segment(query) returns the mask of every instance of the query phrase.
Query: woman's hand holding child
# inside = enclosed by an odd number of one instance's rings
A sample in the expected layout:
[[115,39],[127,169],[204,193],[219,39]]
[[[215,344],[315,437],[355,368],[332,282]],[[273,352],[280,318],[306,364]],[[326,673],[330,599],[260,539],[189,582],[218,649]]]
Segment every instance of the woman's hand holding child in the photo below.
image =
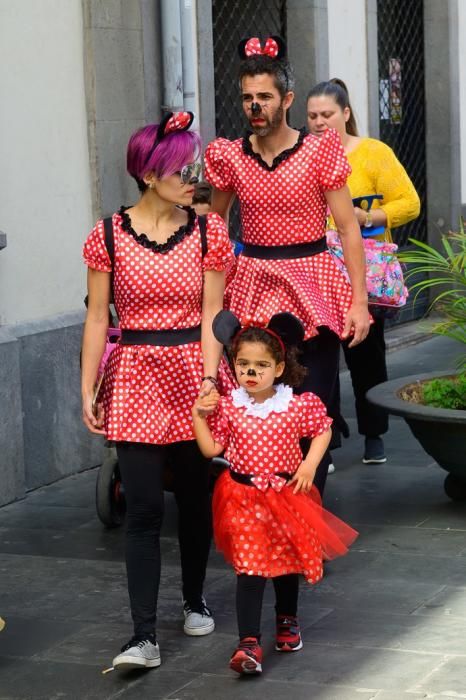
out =
[[194,404],[192,409],[193,417],[200,417],[202,418],[213,413],[217,406],[218,402],[220,398],[220,395],[216,389],[214,389],[207,395],[200,395],[196,400]]

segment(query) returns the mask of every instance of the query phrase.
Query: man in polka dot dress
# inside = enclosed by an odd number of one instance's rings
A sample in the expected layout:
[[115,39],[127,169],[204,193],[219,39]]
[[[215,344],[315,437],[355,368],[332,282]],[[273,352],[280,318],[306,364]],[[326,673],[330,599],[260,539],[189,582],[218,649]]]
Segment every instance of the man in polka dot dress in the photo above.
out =
[[[338,427],[346,426],[340,415],[337,386],[340,340],[352,336],[350,346],[355,346],[367,337],[370,321],[368,310],[363,246],[346,181],[350,171],[338,134],[330,129],[320,139],[287,126],[287,112],[294,99],[292,70],[284,55],[284,46],[277,36],[267,40],[263,48],[256,38],[241,43],[240,50],[243,59],[239,73],[243,110],[251,130],[243,137],[233,141],[220,138],[209,144],[205,156],[206,179],[213,185],[212,209],[227,221],[230,207],[236,195],[240,201],[244,249],[238,260],[237,273],[226,294],[227,304],[244,325],[252,324],[263,325],[276,313],[286,311],[295,314],[306,328],[301,360],[309,373],[298,392],[314,392],[322,399],[334,421],[333,447],[340,446]],[[325,244],[325,221],[329,206],[340,233],[351,284],[347,282],[333,262]],[[322,494],[331,458],[327,451],[317,471],[314,483]]]

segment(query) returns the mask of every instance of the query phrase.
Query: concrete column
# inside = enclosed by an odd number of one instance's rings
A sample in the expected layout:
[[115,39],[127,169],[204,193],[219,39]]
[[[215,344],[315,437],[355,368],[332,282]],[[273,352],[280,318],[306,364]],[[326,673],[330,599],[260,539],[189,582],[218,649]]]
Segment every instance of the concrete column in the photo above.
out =
[[19,343],[12,333],[6,328],[0,328],[0,476],[0,506],[15,500],[24,496],[25,490],[24,456],[23,447],[23,429],[19,351]]
[[461,189],[459,106],[458,24],[458,0],[450,0],[440,3],[436,0],[424,0],[425,76],[426,100],[426,134],[428,226],[428,240],[435,245],[439,241],[440,233],[457,228],[461,207]]
[[144,84],[145,98],[145,122],[150,123],[158,123],[161,116],[162,94],[162,82],[159,78],[162,74],[162,58],[161,51],[160,0],[141,0],[142,39],[143,45]]
[[[155,33],[156,12],[149,13],[147,4],[142,6],[140,0],[115,0],[109,3],[98,0],[83,0],[85,50],[84,55],[86,100],[88,123],[90,169],[93,177],[92,190],[93,220],[116,210],[123,203],[129,204],[137,198],[137,189],[126,173],[126,146],[131,133],[146,122],[146,95],[147,87],[144,70],[144,46],[142,16],[148,21],[152,18]],[[155,93],[150,102],[153,108],[157,103]],[[155,79],[154,73],[149,70],[151,81]],[[144,32],[151,32],[150,27],[146,25]]]
[[204,148],[216,135],[215,108],[215,87],[214,64],[213,34],[212,23],[212,0],[196,0],[197,42],[199,102],[199,119],[200,131]]
[[379,81],[378,58],[378,38],[377,15],[377,0],[366,0],[366,22],[367,44],[367,105],[368,135],[374,138],[379,138],[380,134],[380,118]]
[[295,95],[295,101],[291,109],[291,125],[299,128],[305,123],[306,107],[306,97],[310,87],[316,83],[329,78],[329,46],[327,0],[287,0],[287,20],[288,52],[290,61],[294,68],[296,80]]

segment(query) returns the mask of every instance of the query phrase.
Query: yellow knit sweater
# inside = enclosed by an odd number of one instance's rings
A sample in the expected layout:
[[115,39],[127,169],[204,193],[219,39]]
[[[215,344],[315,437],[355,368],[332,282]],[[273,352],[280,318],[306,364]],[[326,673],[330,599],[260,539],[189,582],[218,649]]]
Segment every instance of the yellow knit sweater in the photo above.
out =
[[382,208],[387,217],[387,226],[384,239],[392,241],[390,229],[400,226],[416,218],[420,212],[420,201],[417,193],[408,175],[390,147],[378,140],[370,138],[363,138],[353,151],[346,155],[353,171],[347,181],[352,197],[359,197],[371,194],[383,194],[383,200],[374,200],[372,209]]

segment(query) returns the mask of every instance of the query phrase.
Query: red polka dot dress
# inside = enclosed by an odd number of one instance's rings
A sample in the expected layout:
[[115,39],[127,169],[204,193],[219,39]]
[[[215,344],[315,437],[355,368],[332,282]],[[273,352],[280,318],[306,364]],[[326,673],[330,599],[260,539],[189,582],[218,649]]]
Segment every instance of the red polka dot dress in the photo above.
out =
[[[291,245],[313,242],[324,237],[327,206],[324,192],[343,188],[351,171],[338,134],[335,130],[329,130],[320,138],[307,134],[302,130],[295,146],[281,153],[270,166],[254,151],[247,136],[231,142],[221,137],[208,145],[205,156],[206,179],[218,190],[235,192],[240,202],[244,243],[265,246]],[[325,251],[313,256],[295,259],[265,260],[239,255],[236,277],[227,290],[228,307],[240,318],[242,325],[255,324],[263,325],[277,312],[286,311],[295,314],[305,325],[306,339],[316,335],[318,326],[326,326],[341,337],[345,316],[351,304],[352,294],[350,285],[336,266],[329,252]]]
[[240,483],[232,478],[230,470],[223,472],[217,482],[213,501],[215,542],[238,574],[256,575],[268,578],[294,573],[302,573],[311,584],[322,578],[322,559],[330,559],[345,554],[349,545],[358,536],[355,531],[323,508],[316,487],[308,495],[301,493],[294,495],[283,474],[294,474],[302,460],[299,440],[303,437],[314,437],[326,431],[332,422],[319,398],[310,392],[295,396],[289,386],[277,385],[275,396],[261,404],[254,403],[243,388],[232,391],[231,396],[221,398],[216,413],[208,419],[214,439],[225,447],[225,457],[230,463],[232,472],[250,476],[250,484]]
[[[200,233],[194,209],[188,209],[188,223],[172,235],[165,244],[157,244],[132,229],[130,219],[123,209],[112,217],[115,247],[114,268],[114,297],[121,328],[133,330],[157,330],[193,328],[201,323],[203,270],[226,270],[233,262],[232,246],[223,220],[213,213],[207,215],[207,253],[203,259]],[[105,412],[105,430],[108,440],[156,444],[166,444],[193,439],[191,407],[198,394],[203,374],[203,362],[200,341],[173,346],[135,345],[118,345],[111,355],[106,367],[102,396]],[[85,242],[83,254],[86,265],[96,270],[111,272],[111,263],[106,249],[103,221],[99,221]],[[219,371],[220,392],[229,391],[233,385],[227,365],[222,361]]]

